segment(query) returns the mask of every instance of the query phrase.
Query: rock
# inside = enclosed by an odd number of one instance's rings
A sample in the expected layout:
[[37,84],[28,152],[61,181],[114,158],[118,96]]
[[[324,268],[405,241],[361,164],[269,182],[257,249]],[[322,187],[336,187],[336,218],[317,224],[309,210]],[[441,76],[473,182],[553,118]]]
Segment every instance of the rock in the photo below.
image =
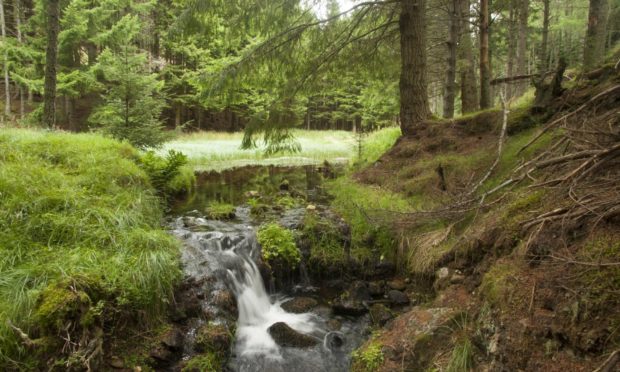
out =
[[332,331],[337,331],[341,329],[342,325],[341,321],[340,321],[337,319],[330,319],[327,323],[327,328]]
[[376,263],[374,275],[377,277],[383,278],[387,278],[393,276],[396,270],[396,267],[392,262],[388,261],[382,261],[377,264]]
[[287,347],[295,347],[300,348],[311,347],[317,344],[319,340],[311,336],[299,333],[283,322],[277,322],[270,326],[268,329],[269,334],[273,337],[274,341],[280,346]]
[[163,362],[167,362],[172,360],[173,353],[169,349],[162,345],[158,345],[158,346],[154,348],[150,351],[149,356],[156,361]]
[[332,331],[325,335],[324,343],[329,350],[335,351],[340,350],[345,346],[346,342],[346,337],[342,332]]
[[314,205],[312,204],[308,204],[310,205],[307,205],[306,210],[309,211],[314,211],[318,208]]
[[183,345],[184,337],[183,333],[177,328],[173,328],[164,334],[161,339],[162,344],[168,348],[173,351],[177,351],[182,349]]
[[402,291],[406,289],[406,285],[404,281],[400,279],[395,279],[386,283],[390,289],[401,291]]
[[110,359],[108,364],[112,367],[116,369],[123,369],[124,367],[124,363],[120,358],[116,356],[112,356]]
[[369,311],[373,325],[382,326],[386,324],[389,320],[393,318],[393,315],[387,307],[381,304],[375,304],[371,306]]
[[308,297],[297,297],[283,303],[281,306],[285,311],[298,314],[307,312],[318,305],[318,303],[315,299]]
[[450,279],[450,283],[453,284],[458,284],[463,283],[464,279],[465,281],[465,276],[459,271],[457,269]]
[[358,281],[353,283],[349,289],[342,294],[333,302],[332,307],[335,314],[342,315],[348,315],[357,316],[365,314],[368,310],[366,302],[371,300],[371,296],[367,285],[364,282]]
[[259,192],[254,190],[250,190],[245,193],[245,196],[248,198],[256,198],[260,196],[260,194]]
[[232,335],[228,328],[223,324],[218,324],[210,322],[200,327],[196,332],[195,349],[199,352],[220,352],[224,353],[228,352],[232,343]]
[[374,297],[381,296],[383,296],[384,292],[384,284],[379,281],[376,281],[368,283],[368,287],[370,295]]
[[213,301],[213,305],[214,305],[230,314],[231,315],[236,316],[237,312],[237,307],[235,298],[233,294],[228,290],[222,290],[217,292],[214,296]]
[[438,269],[436,273],[436,279],[447,279],[450,273],[449,268],[445,267],[441,267],[443,268]]
[[388,299],[392,304],[397,305],[406,305],[410,303],[410,300],[406,294],[400,291],[396,290],[390,290],[387,294]]

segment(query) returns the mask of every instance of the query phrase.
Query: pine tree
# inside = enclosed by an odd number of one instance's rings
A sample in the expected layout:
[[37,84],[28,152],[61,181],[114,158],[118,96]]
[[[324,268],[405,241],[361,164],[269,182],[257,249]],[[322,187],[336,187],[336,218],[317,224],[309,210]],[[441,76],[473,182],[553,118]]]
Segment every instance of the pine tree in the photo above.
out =
[[106,133],[118,139],[127,140],[135,146],[141,148],[158,147],[166,139],[160,117],[165,101],[161,94],[163,82],[158,80],[157,75],[148,71],[147,54],[139,52],[132,42],[137,32],[140,28],[137,17],[125,16],[119,23],[117,37],[119,38],[113,47],[106,48],[98,57],[98,62],[94,67],[95,71],[102,79],[107,88],[102,97],[104,102],[95,109],[89,118],[90,124],[99,127]]

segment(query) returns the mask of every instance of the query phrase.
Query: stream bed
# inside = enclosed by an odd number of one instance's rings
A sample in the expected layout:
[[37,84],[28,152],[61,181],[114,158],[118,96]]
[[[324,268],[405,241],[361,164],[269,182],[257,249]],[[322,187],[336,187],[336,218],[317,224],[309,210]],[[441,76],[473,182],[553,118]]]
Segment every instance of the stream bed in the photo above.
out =
[[[294,230],[300,224],[307,209],[307,203],[327,205],[329,199],[320,185],[324,176],[333,176],[333,172],[312,166],[292,168],[253,167],[200,175],[198,188],[188,197],[177,201],[171,211],[169,225],[173,234],[183,241],[182,263],[187,282],[192,284],[186,291],[199,300],[200,310],[185,322],[185,344],[181,358],[182,362],[200,353],[203,334],[212,330],[223,329],[234,335],[229,347],[229,357],[224,369],[231,371],[348,371],[352,353],[369,335],[369,316],[351,317],[334,315],[331,308],[321,293],[330,290],[320,283],[313,283],[305,274],[293,276],[288,285],[276,289],[272,282],[265,283],[265,268],[260,259],[260,247],[256,238],[256,230],[264,219],[254,216],[247,199],[256,199],[263,195],[303,195],[304,204],[289,207],[269,217]],[[208,219],[205,209],[214,202],[234,204],[234,218],[223,220]],[[301,297],[316,304],[306,311],[288,312],[282,308],[286,302]],[[272,333],[284,327],[285,335],[289,332],[287,326],[293,330],[293,335],[275,340]]]

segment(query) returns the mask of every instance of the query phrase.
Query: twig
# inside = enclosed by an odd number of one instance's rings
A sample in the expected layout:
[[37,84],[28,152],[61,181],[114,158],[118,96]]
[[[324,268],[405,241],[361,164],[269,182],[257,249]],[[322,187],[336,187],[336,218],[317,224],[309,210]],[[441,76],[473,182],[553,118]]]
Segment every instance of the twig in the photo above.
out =
[[20,339],[25,346],[32,348],[36,346],[36,343],[23,331],[18,327],[14,325],[13,324],[10,320],[7,320],[7,324],[14,332]]
[[620,349],[615,351],[614,351],[604,363],[592,372],[610,372],[614,371],[615,367],[618,363],[620,360]]

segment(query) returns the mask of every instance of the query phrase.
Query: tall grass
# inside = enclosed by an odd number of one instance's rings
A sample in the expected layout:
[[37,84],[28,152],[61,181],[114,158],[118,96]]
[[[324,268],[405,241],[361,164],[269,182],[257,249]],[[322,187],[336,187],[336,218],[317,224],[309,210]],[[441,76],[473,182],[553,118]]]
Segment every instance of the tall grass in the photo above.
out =
[[[356,141],[353,133],[345,131],[318,131],[296,130],[294,134],[301,147],[301,151],[297,153],[279,153],[271,155],[265,155],[265,143],[257,142],[257,148],[246,150],[240,149],[243,133],[199,132],[181,135],[176,139],[165,144],[162,153],[171,149],[182,152],[188,156],[191,165],[198,170],[220,170],[247,165],[296,165],[317,164],[326,160],[330,162],[346,162],[356,157],[357,153]],[[401,132],[397,128],[388,128],[374,132],[365,139],[364,156],[370,158],[378,158],[377,153],[382,152],[388,142],[390,147]]]
[[0,131],[0,368],[19,368],[19,362],[29,359],[26,352],[7,325],[8,320],[30,334],[44,335],[41,304],[65,283],[89,283],[82,289],[93,305],[101,300],[105,311],[140,314],[137,320],[146,322],[156,319],[160,311],[171,298],[173,285],[179,277],[177,242],[160,228],[162,206],[145,173],[138,164],[139,153],[129,145],[91,134],[67,134],[12,129]]

